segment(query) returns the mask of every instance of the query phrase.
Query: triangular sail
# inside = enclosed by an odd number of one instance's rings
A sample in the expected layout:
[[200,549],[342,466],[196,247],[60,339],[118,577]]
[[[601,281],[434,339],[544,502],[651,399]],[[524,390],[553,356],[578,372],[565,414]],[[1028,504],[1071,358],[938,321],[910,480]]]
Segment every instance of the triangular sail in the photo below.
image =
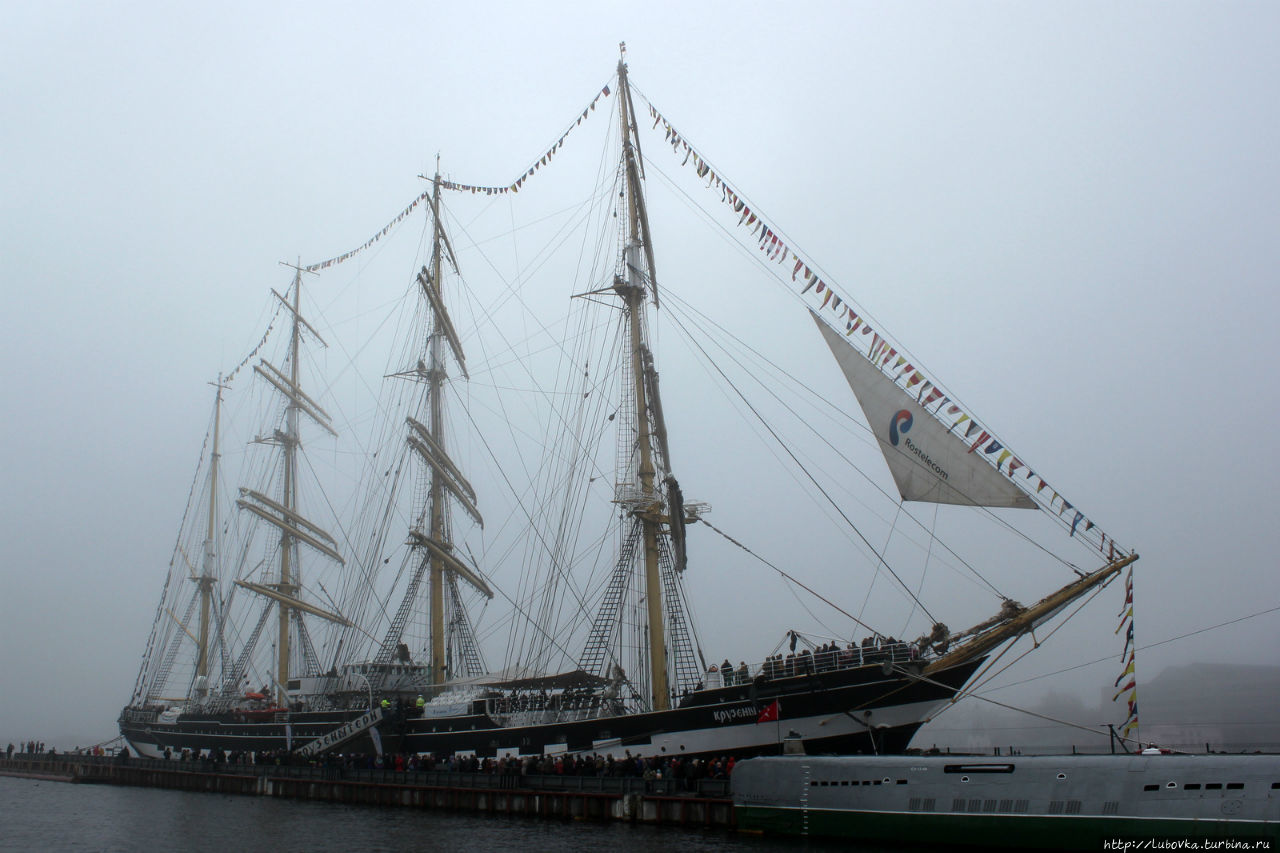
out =
[[983,459],[970,453],[970,448],[956,435],[952,433],[834,330],[815,315],[814,319],[842,370],[867,418],[903,499],[944,504],[1035,509],[1037,505],[1030,497]]

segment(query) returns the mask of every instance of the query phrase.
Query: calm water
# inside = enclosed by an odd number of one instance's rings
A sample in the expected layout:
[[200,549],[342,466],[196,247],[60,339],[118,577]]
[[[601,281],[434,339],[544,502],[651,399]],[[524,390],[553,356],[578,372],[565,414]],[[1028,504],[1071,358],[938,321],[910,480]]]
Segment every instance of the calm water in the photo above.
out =
[[273,851],[357,851],[367,853],[386,851],[543,851],[600,850],[696,853],[739,853],[743,851],[827,851],[856,849],[861,853],[884,853],[884,848],[738,835],[723,831],[703,831],[609,823],[568,822],[356,806],[100,785],[80,785],[0,777],[0,850],[37,851]]

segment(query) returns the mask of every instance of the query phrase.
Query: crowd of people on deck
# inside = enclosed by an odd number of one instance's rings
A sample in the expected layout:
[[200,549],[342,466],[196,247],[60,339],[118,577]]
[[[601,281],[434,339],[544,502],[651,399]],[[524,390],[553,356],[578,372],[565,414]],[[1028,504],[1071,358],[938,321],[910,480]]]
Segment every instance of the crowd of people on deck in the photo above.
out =
[[[758,674],[768,680],[843,669],[887,661],[904,662],[919,658],[919,646],[890,637],[865,637],[859,646],[851,642],[843,648],[836,642],[823,643],[812,650],[805,648],[798,653],[793,650],[784,656],[780,653],[767,657]],[[702,687],[709,689],[750,683],[753,678],[750,667],[743,661],[735,668],[727,657],[722,664],[709,667],[706,680]]]
[[603,700],[599,693],[589,688],[570,688],[560,692],[549,693],[545,690],[515,690],[489,699],[489,710],[496,713],[515,713],[529,711],[547,711],[564,712],[593,711],[598,710]]

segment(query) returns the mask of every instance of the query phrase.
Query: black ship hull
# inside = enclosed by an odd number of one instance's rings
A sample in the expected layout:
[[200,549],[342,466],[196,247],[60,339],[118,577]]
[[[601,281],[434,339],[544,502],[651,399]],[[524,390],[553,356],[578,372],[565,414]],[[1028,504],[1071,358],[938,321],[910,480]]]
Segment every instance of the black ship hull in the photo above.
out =
[[174,757],[188,749],[192,754],[215,750],[245,753],[288,752],[331,732],[363,714],[365,709],[306,712],[279,712],[263,718],[234,711],[213,713],[186,713],[169,722],[153,712],[125,709],[119,720],[120,731],[127,744],[142,757],[162,758],[167,749]]
[[[480,699],[472,703],[472,713],[421,717],[415,709],[393,708],[377,726],[375,735],[367,731],[335,747],[339,752],[474,754],[481,757],[571,753],[614,755],[752,756],[779,752],[781,738],[797,734],[809,753],[848,754],[893,754],[905,751],[918,728],[962,687],[983,660],[979,658],[931,675],[927,681],[898,671],[886,674],[879,664],[766,680],[692,693],[673,710],[553,721],[538,720],[524,725],[502,724]],[[235,714],[182,714],[169,723],[127,710],[120,720],[121,734],[141,755],[158,756],[169,751],[287,752],[298,749],[359,717],[365,709],[327,712],[280,712],[268,720],[246,720]],[[770,719],[776,701],[777,720]]]

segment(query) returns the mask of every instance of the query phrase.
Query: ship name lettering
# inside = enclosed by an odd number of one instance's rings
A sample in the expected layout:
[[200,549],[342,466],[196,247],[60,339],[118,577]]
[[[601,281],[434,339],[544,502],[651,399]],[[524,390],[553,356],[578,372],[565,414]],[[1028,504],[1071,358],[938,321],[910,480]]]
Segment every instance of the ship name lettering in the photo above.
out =
[[713,717],[717,723],[723,724],[746,718],[758,716],[759,711],[752,706],[718,709],[713,712]]
[[949,476],[948,472],[937,464],[908,437],[905,441],[907,448],[913,453],[929,468],[938,476],[943,480],[948,480]]

